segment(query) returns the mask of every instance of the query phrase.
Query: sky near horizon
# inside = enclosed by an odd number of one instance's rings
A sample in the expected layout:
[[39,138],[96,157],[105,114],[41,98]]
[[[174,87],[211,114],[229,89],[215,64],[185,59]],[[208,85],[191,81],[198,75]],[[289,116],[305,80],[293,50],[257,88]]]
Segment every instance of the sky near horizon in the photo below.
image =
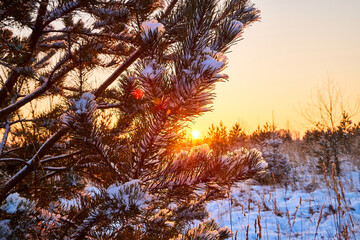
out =
[[259,125],[263,125],[267,122],[272,122],[273,116],[276,125],[281,128],[302,132],[309,127],[299,112],[301,107],[311,98],[312,92],[319,88],[329,79],[333,80],[345,96],[352,101],[359,101],[360,89],[360,0],[252,0],[256,7],[261,10],[261,21],[255,23],[244,31],[243,40],[233,47],[228,55],[229,63],[224,72],[229,75],[229,81],[217,85],[213,111],[206,113],[195,121],[191,129],[197,129],[204,135],[212,123],[217,124],[222,120],[226,126],[231,127],[235,122],[239,122],[246,128],[247,132],[252,132]]

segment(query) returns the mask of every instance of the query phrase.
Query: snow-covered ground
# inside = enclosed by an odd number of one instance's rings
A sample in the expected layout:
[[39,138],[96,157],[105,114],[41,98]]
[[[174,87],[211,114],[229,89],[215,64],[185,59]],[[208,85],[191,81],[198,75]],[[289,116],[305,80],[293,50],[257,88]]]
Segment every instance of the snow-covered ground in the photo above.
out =
[[[315,234],[317,239],[344,239],[338,237],[337,233],[344,232],[344,229],[339,230],[338,224],[345,225],[348,232],[349,239],[360,239],[360,188],[359,179],[360,175],[359,171],[354,171],[346,174],[346,176],[341,178],[345,197],[342,196],[340,185],[337,185],[338,194],[333,190],[327,187],[324,180],[315,189],[309,190],[295,190],[283,188],[279,186],[260,186],[247,183],[243,183],[234,188],[232,192],[231,199],[213,202],[208,205],[208,209],[211,213],[211,217],[216,219],[221,226],[227,226],[233,230],[238,239],[246,239],[247,225],[248,227],[248,239],[258,239],[261,227],[261,239],[315,239]],[[337,196],[341,196],[340,203],[340,208]],[[319,181],[322,176],[318,176]],[[232,205],[231,212],[229,206]]]

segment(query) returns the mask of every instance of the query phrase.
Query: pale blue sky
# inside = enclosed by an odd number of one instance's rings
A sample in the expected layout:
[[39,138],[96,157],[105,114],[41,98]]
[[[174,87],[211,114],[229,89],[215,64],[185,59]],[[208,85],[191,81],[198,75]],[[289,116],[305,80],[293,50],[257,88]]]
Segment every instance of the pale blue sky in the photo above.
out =
[[303,131],[306,126],[302,118],[297,111],[301,105],[309,99],[311,92],[323,83],[330,77],[334,80],[346,95],[354,100],[360,95],[360,0],[252,0],[261,11],[261,21],[245,30],[244,39],[232,48],[232,53],[229,54],[229,65],[225,71],[231,77],[229,82],[219,84],[216,91],[217,95],[214,105],[214,111],[206,114],[197,120],[194,127],[205,133],[212,123],[218,123],[221,119],[228,127],[238,121],[246,125],[248,131],[252,131],[258,124],[263,125],[266,121],[271,122],[273,110],[278,128],[286,128],[288,122],[291,129]]

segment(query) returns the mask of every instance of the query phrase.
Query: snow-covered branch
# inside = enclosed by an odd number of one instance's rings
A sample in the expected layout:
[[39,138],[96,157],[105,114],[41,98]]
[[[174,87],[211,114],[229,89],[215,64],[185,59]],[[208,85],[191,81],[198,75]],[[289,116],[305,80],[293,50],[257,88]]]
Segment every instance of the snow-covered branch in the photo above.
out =
[[75,0],[76,1],[66,2],[53,9],[49,12],[48,12],[46,17],[45,20],[45,24],[43,25],[47,26],[50,23],[57,19],[62,17],[68,14],[81,6],[81,1]]
[[[124,238],[143,239],[173,239],[177,237],[198,236],[220,237],[230,235],[229,230],[220,228],[212,222],[203,222],[195,229],[186,232],[184,228],[195,220],[202,221],[207,217],[206,202],[225,197],[223,189],[228,189],[236,182],[254,176],[266,166],[257,150],[238,150],[225,154],[215,154],[205,146],[194,147],[188,151],[179,152],[177,143],[186,124],[211,108],[216,83],[228,78],[223,72],[227,64],[226,52],[256,16],[256,10],[250,8],[249,0],[233,0],[224,4],[224,9],[220,8],[217,0],[95,1],[74,0],[54,1],[41,0],[37,3],[27,0],[31,13],[12,17],[13,22],[32,29],[29,37],[16,35],[14,28],[3,34],[0,48],[5,47],[7,56],[0,60],[14,69],[6,69],[2,77],[6,81],[0,92],[0,125],[14,140],[1,142],[0,182],[5,182],[0,189],[0,204],[13,191],[9,199],[22,200],[29,208],[22,208],[23,214],[5,216],[10,221],[18,223],[21,237],[51,239],[120,239]],[[105,74],[99,78],[91,75],[100,68],[110,70],[112,74],[104,79]],[[37,108],[32,104],[39,100],[50,102],[47,109]],[[33,108],[28,112],[22,111],[27,103]],[[23,122],[34,122],[34,124],[15,124]],[[15,101],[9,101],[15,94]],[[65,222],[60,216],[67,216]],[[18,168],[10,169],[12,165]]]
[[211,184],[215,183],[221,185],[227,185],[231,186],[234,182],[250,178],[264,170],[267,166],[267,164],[263,159],[260,152],[254,149],[249,151],[245,149],[239,149],[225,155],[219,157],[213,156],[207,145],[200,145],[202,146],[193,147],[190,152],[181,151],[172,161],[167,164],[159,175],[164,178],[153,186],[154,189],[175,188],[181,186],[195,186],[199,184]]

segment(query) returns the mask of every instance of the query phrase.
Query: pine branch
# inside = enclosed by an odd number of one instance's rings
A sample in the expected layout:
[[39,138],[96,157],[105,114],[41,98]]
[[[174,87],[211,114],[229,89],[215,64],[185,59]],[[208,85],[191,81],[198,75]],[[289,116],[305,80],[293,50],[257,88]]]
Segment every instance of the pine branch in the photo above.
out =
[[[123,63],[116,71],[114,71],[112,75],[95,91],[94,95],[97,97],[98,97],[104,92],[107,87],[117,79],[123,71],[124,71],[141,56],[144,50],[140,47],[124,62]],[[163,17],[164,19],[169,14],[176,4],[178,0],[172,0],[171,4],[169,5],[164,14]]]
[[88,217],[82,221],[83,222],[79,225],[78,226],[75,231],[70,238],[72,240],[80,240],[84,239],[84,238],[91,227],[95,224],[97,219],[100,214],[100,212],[101,210],[96,208],[92,213],[90,213]]
[[[46,12],[46,9],[48,5],[48,0],[44,0],[42,1],[41,1],[40,5],[34,26],[33,30],[29,38],[29,51],[22,60],[23,61],[18,64],[21,66],[25,66],[30,63],[32,57],[34,52],[36,51],[36,46],[40,37],[42,33],[43,28],[45,27],[43,24],[43,18]],[[20,73],[15,69],[16,70],[12,70],[7,80],[4,85],[0,90],[0,106],[2,105],[3,101],[5,101],[7,97],[8,93],[10,93],[18,80],[19,76],[20,78]]]
[[65,128],[61,128],[44,143],[33,157],[27,162],[26,166],[25,166],[19,171],[9,180],[0,188],[0,203],[1,203],[5,200],[8,193],[8,192],[20,182],[30,173],[38,166],[40,160],[45,154],[53,145],[55,143],[62,137],[66,134],[66,130]]
[[[40,158],[51,148],[53,144],[57,142],[60,138],[64,136],[68,130],[62,127],[50,138],[42,146],[38,152],[32,159],[28,161],[28,166],[26,166],[22,169],[0,188],[0,203],[4,201],[8,192],[30,173],[35,169]],[[114,80],[124,71],[140,56],[140,49],[139,49],[133,53],[127,61],[126,61],[99,87],[95,93],[95,96],[98,97]],[[24,105],[25,104],[44,92],[52,86],[48,84],[44,84],[43,86],[39,88],[37,92],[31,94],[26,98],[17,105],[13,104],[11,108],[5,108],[0,111],[0,118],[9,112],[16,110],[20,104]]]
[[171,12],[176,5],[178,1],[179,0],[172,0],[165,11],[164,12],[161,17],[163,19],[165,19]]
[[63,17],[71,12],[72,12],[81,6],[81,1],[75,0],[76,1],[69,2],[65,2],[64,5],[59,6],[47,14],[48,15],[44,23],[45,26],[49,25],[52,22],[59,18]]
[[12,65],[5,63],[7,62],[0,61],[0,64],[5,67],[9,69],[9,70],[13,70],[14,67]]
[[[70,103],[70,108],[57,107],[49,113],[41,115],[40,120],[44,119],[43,125],[34,124],[29,137],[25,135],[30,128],[24,124],[24,129],[18,131],[17,142],[23,136],[34,141],[32,147],[7,155],[2,160],[25,165],[0,188],[0,203],[20,182],[31,178],[30,189],[36,193],[31,198],[48,207],[58,206],[56,202],[65,197],[88,194],[88,199],[71,198],[80,202],[82,208],[59,206],[59,212],[77,222],[69,226],[60,220],[53,226],[41,230],[40,237],[62,239],[67,237],[73,239],[96,238],[155,238],[170,239],[178,235],[190,221],[207,218],[205,203],[225,196],[223,192],[235,182],[252,176],[264,166],[258,154],[237,154],[221,156],[205,151],[182,152],[182,156],[175,155],[174,142],[179,128],[199,114],[206,111],[214,96],[214,85],[226,77],[220,73],[226,65],[225,48],[218,49],[213,46],[221,31],[217,31],[217,23],[227,26],[228,30],[219,46],[228,46],[237,36],[229,34],[235,25],[243,26],[238,22],[231,22],[232,18],[247,23],[246,16],[239,16],[247,0],[234,0],[237,9],[228,8],[229,13],[221,19],[216,0],[166,1],[167,7],[163,12],[158,1],[117,1],[94,2],[96,9],[85,1],[53,1],[44,23],[49,24],[42,32],[41,42],[36,44],[38,55],[34,56],[31,64],[18,65],[19,74],[32,88],[41,84],[39,88],[31,91],[22,99],[7,106],[13,108],[10,113],[48,93],[54,96],[57,91],[67,90],[60,104]],[[109,61],[106,57],[112,57],[111,64],[119,64],[108,78],[93,93],[83,93],[87,80],[82,77],[96,67],[106,66]],[[204,236],[222,239],[229,232],[220,230],[215,224],[203,224],[186,238]],[[116,192],[133,177],[143,179],[141,185],[146,191],[140,193],[151,195],[138,198],[139,194],[131,191]],[[35,150],[45,136],[44,124],[52,125],[50,131],[58,128],[60,114],[60,129],[40,146],[39,150]],[[49,20],[62,19],[66,28],[52,31]],[[137,36],[128,40],[126,34],[120,36],[111,33],[123,32],[124,24]],[[53,67],[49,65],[54,57],[63,56],[70,59]],[[78,78],[64,78],[70,70],[78,67],[81,72]],[[94,18],[88,22],[79,21],[76,25],[73,20],[82,14]],[[119,90],[109,91],[105,90],[121,76]],[[68,133],[69,138],[60,145],[61,149],[52,147]],[[100,193],[89,193],[86,189],[97,186]],[[110,125],[110,114],[117,118],[116,126]],[[24,58],[21,47],[12,54]],[[36,219],[34,225],[35,233],[47,222],[37,225]],[[85,23],[99,28],[87,29]],[[15,122],[12,116],[5,124]],[[101,105],[96,104],[96,98],[101,99]],[[37,176],[42,168],[45,175]],[[7,116],[2,112],[5,108],[0,111],[0,116]],[[53,148],[56,154],[48,154]],[[104,22],[113,23],[105,27]],[[104,112],[96,109],[109,109]],[[66,164],[60,164],[64,158]],[[71,87],[81,85],[78,89]]]
[[78,32],[75,30],[51,30],[53,29],[46,30],[45,28],[44,32],[47,33],[60,33],[75,34],[84,35],[90,37],[108,38],[109,39],[119,40],[123,41],[127,43],[132,43],[132,44],[136,43],[136,36],[130,34],[124,33],[117,34],[113,33],[96,33],[88,32],[82,31],[84,32]]
[[[75,64],[68,64],[68,66],[65,65],[69,60],[70,62],[70,55],[66,55],[57,65],[52,71],[50,74],[48,79],[44,82],[42,86],[38,88],[33,92],[26,96],[20,100],[0,110],[0,119],[13,112],[17,110],[28,103],[42,95],[48,90],[57,82],[63,78],[66,74],[75,68]],[[61,67],[63,67],[64,68],[62,70]],[[58,74],[54,73],[58,72]]]

